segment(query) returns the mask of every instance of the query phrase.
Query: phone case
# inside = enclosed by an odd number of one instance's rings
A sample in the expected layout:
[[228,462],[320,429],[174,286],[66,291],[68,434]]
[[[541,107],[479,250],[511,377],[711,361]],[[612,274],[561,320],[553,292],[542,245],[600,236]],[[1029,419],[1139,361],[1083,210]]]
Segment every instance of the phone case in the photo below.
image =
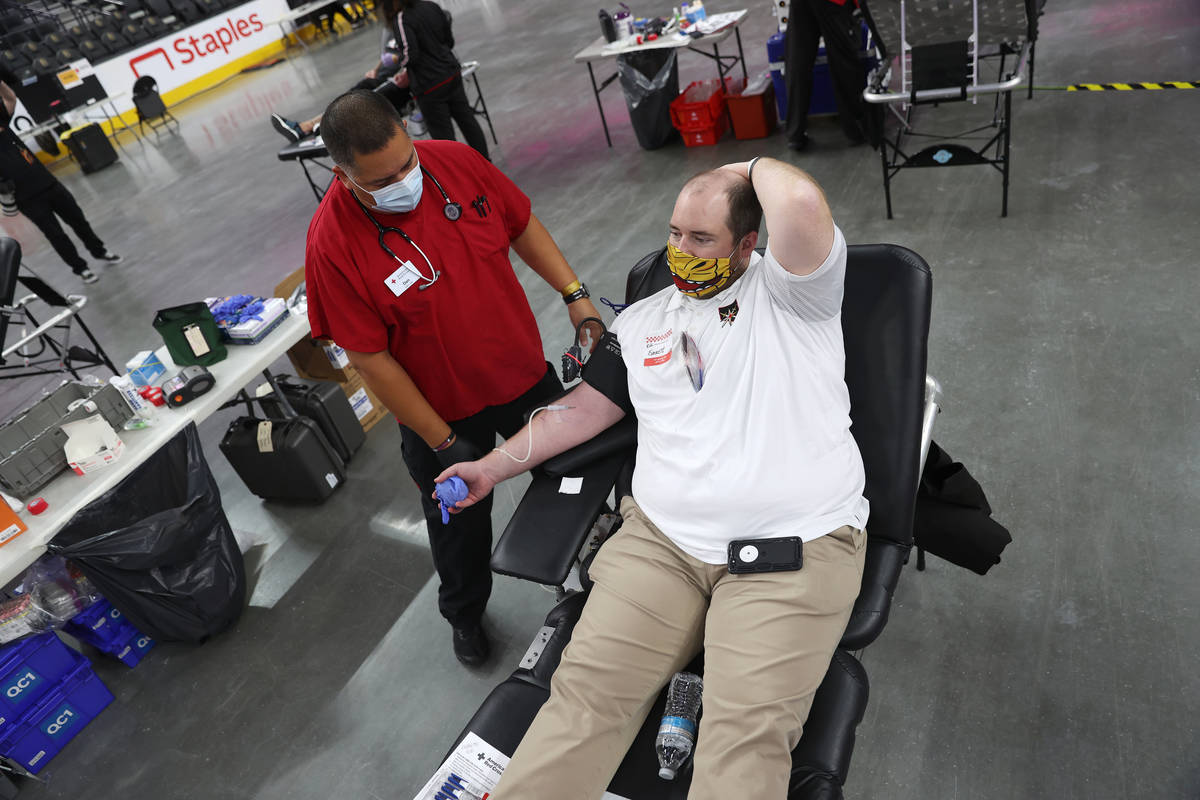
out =
[[799,537],[793,536],[763,539],[744,539],[730,541],[728,548],[728,567],[730,574],[756,573],[799,570],[802,566],[802,543]]

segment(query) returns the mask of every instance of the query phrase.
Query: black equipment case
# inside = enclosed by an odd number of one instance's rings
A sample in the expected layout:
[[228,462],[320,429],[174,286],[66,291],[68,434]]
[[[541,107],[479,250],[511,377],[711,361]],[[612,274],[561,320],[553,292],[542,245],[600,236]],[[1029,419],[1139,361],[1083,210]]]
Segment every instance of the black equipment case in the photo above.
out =
[[[219,445],[222,452],[251,492],[264,499],[298,501],[315,503],[324,502],[346,479],[345,463],[314,420],[297,415],[285,395],[282,402],[274,400],[283,416],[262,419],[253,416],[253,408],[247,396],[246,403],[252,415],[237,418],[231,423]],[[273,386],[280,387],[280,382],[272,380]]]
[[[302,379],[286,375],[277,375],[275,383],[298,415],[313,419],[342,460],[347,463],[365,441],[365,433],[349,401],[338,384],[334,382]],[[268,417],[286,417],[272,392],[257,399]]]
[[99,125],[94,123],[73,130],[63,141],[71,155],[78,161],[84,173],[91,173],[115,163],[118,159],[117,153]]

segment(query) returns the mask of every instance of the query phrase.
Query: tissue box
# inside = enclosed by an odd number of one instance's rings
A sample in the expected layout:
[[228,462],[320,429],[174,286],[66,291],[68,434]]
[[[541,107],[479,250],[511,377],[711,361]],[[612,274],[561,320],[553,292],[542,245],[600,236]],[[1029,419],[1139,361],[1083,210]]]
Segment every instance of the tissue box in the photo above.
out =
[[125,367],[133,382],[140,386],[150,386],[155,384],[155,379],[166,372],[165,366],[153,351],[147,350],[138,353],[126,363]]
[[124,444],[106,420],[101,415],[94,415],[82,420],[65,424],[61,429],[69,436],[63,450],[69,466],[79,475],[84,475],[102,468],[116,461],[123,454]]

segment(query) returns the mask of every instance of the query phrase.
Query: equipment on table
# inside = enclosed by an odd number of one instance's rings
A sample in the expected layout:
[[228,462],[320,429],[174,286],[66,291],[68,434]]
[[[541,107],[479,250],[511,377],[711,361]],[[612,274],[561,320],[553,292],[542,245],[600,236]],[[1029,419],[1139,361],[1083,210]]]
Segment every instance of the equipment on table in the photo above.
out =
[[227,356],[227,350],[221,339],[221,334],[213,315],[206,304],[201,301],[158,310],[152,324],[162,337],[172,360],[179,366],[195,365],[208,366],[222,361]]
[[183,368],[177,375],[173,376],[162,383],[161,388],[167,405],[173,407],[181,406],[208,392],[216,382],[210,371],[201,366],[192,365]]

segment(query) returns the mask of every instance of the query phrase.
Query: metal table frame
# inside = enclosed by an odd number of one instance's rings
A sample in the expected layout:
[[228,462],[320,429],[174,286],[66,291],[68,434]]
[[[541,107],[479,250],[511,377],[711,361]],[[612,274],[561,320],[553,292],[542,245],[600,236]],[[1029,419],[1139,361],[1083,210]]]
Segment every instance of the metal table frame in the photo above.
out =
[[[719,43],[728,37],[727,28],[686,43],[682,42],[672,47],[676,49],[686,49],[699,54],[716,62],[718,77],[721,82],[740,62],[744,80],[748,81],[748,77],[742,42],[739,29],[745,15],[732,26],[739,55],[721,55],[719,51]],[[606,58],[614,58],[630,53],[647,52],[643,49],[634,49],[602,56],[598,58],[589,58],[585,61],[608,147],[612,147],[611,137],[601,99],[601,92],[618,78],[619,74],[616,70],[598,85],[596,79],[592,62]],[[699,49],[697,45],[703,46],[706,39],[717,37],[712,43],[712,53]],[[576,54],[576,60],[583,60]],[[660,47],[652,49],[664,49]]]

